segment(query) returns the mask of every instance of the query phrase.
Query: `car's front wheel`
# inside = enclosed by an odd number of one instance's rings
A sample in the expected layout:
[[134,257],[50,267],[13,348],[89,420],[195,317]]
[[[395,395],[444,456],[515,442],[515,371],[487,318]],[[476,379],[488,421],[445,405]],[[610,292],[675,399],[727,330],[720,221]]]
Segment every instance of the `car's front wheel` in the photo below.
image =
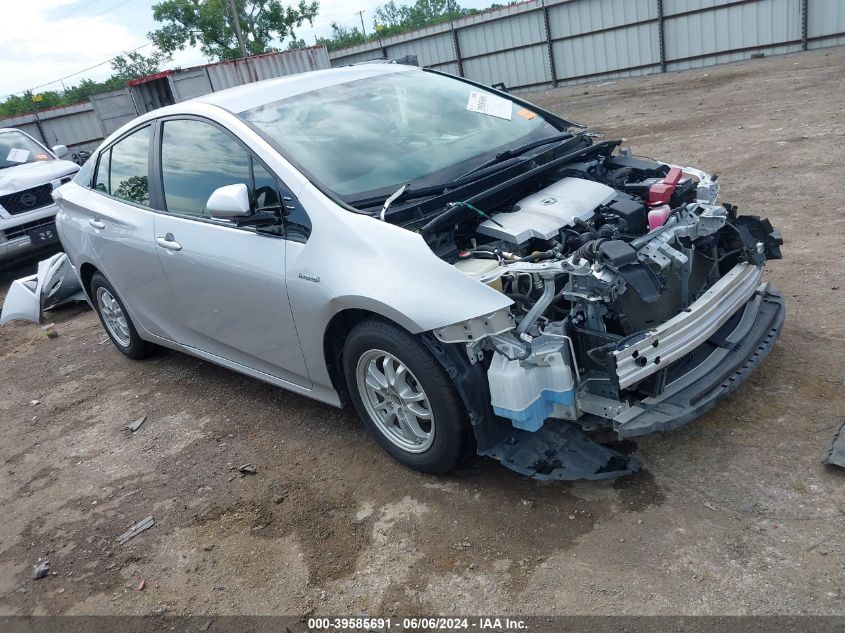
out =
[[382,320],[372,319],[358,324],[347,337],[343,355],[345,376],[354,408],[379,445],[400,462],[416,470],[438,474],[450,472],[465,458],[469,450],[471,434],[466,411],[447,373],[427,349],[414,337],[397,326]]
[[92,278],[90,286],[91,294],[95,308],[104,328],[115,347],[127,356],[134,359],[140,359],[149,355],[154,348],[152,344],[140,338],[123,303],[110,283],[99,273],[95,273]]

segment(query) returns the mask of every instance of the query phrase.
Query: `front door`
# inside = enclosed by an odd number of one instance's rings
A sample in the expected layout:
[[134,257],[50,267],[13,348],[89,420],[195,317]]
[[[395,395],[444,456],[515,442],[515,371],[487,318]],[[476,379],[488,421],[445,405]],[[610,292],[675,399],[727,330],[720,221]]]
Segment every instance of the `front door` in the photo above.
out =
[[161,188],[163,192],[162,208],[155,218],[155,236],[159,259],[170,289],[180,328],[180,338],[200,350],[305,387],[311,387],[293,320],[285,282],[285,239],[281,236],[238,227],[228,221],[211,219],[204,205],[215,188],[240,182],[248,185],[255,206],[268,206],[278,202],[278,183],[265,167],[228,133],[208,122],[195,119],[164,120],[161,130]]

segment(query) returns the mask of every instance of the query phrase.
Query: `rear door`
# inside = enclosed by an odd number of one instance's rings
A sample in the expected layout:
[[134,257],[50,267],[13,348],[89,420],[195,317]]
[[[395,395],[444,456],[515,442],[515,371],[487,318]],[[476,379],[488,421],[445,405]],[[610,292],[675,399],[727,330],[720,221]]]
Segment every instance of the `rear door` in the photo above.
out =
[[218,187],[239,183],[247,184],[254,207],[279,205],[281,182],[241,143],[227,131],[205,119],[193,118],[165,119],[158,131],[160,137],[156,171],[162,196],[155,218],[155,233],[159,259],[171,290],[173,304],[179,314],[180,337],[190,338],[194,347],[217,356],[305,387],[311,387],[288,299],[285,278],[286,243],[280,227],[274,232],[238,227],[231,221],[212,219],[205,209],[207,198]]
[[153,126],[148,124],[125,135],[99,154],[93,181],[93,191],[86,197],[84,207],[75,207],[77,219],[88,235],[102,271],[115,288],[139,325],[154,335],[172,339],[173,333],[170,325],[173,321],[169,289],[163,276],[154,241],[154,212],[151,205],[149,179],[150,154]]

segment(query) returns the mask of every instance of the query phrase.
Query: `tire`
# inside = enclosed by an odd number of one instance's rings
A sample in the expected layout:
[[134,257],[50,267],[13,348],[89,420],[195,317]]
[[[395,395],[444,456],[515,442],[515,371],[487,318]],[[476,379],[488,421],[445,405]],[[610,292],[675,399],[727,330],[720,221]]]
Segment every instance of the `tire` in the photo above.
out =
[[138,360],[146,357],[154,350],[154,346],[150,343],[141,339],[136,330],[123,303],[112,286],[101,273],[95,273],[91,279],[90,292],[95,309],[107,334],[116,348],[128,357]]
[[378,444],[399,462],[415,470],[435,474],[443,474],[452,471],[468,456],[472,433],[466,410],[447,373],[434,357],[416,338],[394,324],[376,319],[368,319],[355,326],[346,339],[343,354],[343,370],[351,400],[356,412]]

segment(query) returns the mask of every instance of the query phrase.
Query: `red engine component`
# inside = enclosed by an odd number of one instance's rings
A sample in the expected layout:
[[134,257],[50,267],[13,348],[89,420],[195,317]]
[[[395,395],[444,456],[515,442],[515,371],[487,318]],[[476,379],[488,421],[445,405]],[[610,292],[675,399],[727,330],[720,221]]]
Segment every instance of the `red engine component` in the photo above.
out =
[[648,202],[650,206],[668,204],[675,189],[682,177],[683,173],[680,167],[672,167],[662,181],[656,183],[651,186],[649,190],[649,198]]

